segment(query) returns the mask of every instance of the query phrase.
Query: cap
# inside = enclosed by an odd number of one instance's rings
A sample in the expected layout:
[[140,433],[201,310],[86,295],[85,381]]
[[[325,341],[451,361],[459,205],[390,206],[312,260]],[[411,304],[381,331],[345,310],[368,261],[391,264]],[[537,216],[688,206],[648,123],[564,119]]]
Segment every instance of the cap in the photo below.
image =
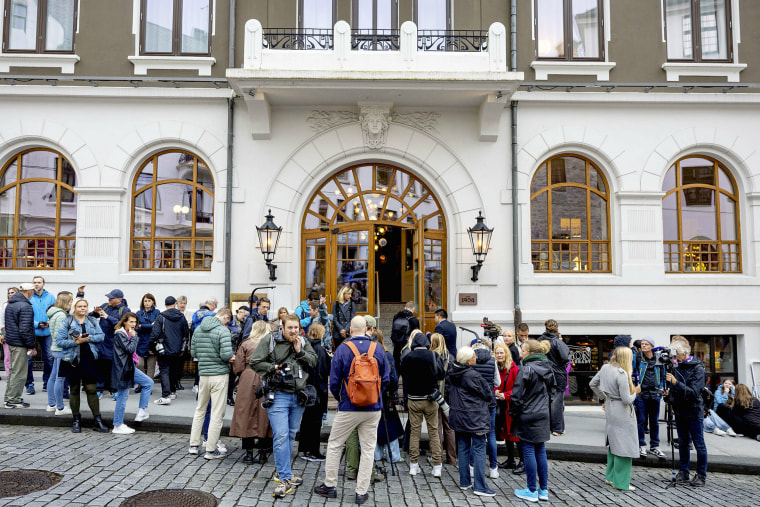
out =
[[109,299],[114,298],[124,298],[124,295],[122,291],[118,289],[114,289],[104,296]]
[[165,298],[165,306],[171,306],[177,303],[177,302],[176,298],[172,296],[169,296]]
[[21,291],[35,290],[34,289],[34,285],[31,283],[27,283],[29,282],[20,284],[19,289]]
[[366,322],[366,326],[369,328],[370,327],[377,327],[377,323],[375,318],[373,316],[369,315],[364,315],[364,318]]
[[646,338],[641,338],[640,342],[641,341],[645,341],[649,343],[652,347],[655,347],[656,345],[653,338],[649,337],[644,337]]

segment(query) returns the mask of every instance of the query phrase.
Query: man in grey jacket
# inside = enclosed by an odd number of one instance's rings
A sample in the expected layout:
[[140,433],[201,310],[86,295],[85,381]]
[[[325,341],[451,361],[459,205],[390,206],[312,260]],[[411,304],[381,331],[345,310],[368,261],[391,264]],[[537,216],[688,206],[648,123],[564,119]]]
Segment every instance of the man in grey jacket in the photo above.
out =
[[23,401],[22,394],[27,371],[28,357],[36,356],[36,344],[34,330],[34,312],[30,300],[34,287],[31,283],[22,283],[19,292],[11,297],[5,311],[5,338],[11,353],[11,370],[8,376],[8,383],[5,395],[5,409],[28,408],[29,404]]

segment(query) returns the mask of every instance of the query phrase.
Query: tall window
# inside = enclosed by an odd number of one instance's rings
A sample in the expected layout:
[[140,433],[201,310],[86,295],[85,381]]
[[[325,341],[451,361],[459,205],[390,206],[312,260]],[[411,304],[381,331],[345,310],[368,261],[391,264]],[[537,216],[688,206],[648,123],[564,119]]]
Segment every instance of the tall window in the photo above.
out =
[[313,29],[332,30],[337,20],[337,0],[298,0],[298,20],[299,28],[306,29]]
[[73,269],[76,237],[77,201],[75,172],[70,163],[59,152],[43,149],[33,149],[16,154],[3,168],[0,178],[0,269]]
[[398,24],[398,17],[397,4],[396,0],[352,0],[352,28],[364,31],[370,31],[375,34],[379,31],[396,29]]
[[414,5],[414,19],[419,31],[441,31],[450,30],[452,25],[451,20],[451,2],[448,0],[415,0]]
[[664,0],[667,48],[668,61],[729,61],[733,59],[731,47],[731,23],[730,0]]
[[535,0],[534,8],[535,16],[534,23],[536,43],[535,53],[537,59],[574,60],[600,60],[604,58],[602,0]]
[[588,160],[575,155],[560,155],[546,161],[535,174],[531,186],[531,250],[534,272],[610,272],[609,207],[608,185],[601,171]]
[[664,263],[666,272],[741,272],[741,248],[739,232],[739,215],[736,185],[730,172],[721,163],[706,157],[687,157],[676,162],[667,172],[662,189],[666,194],[663,200]]
[[4,28],[3,51],[8,52],[43,53],[72,53],[74,49],[74,37],[78,0],[4,0]]
[[210,171],[205,162],[189,152],[179,151],[169,151],[155,155],[146,161],[134,181],[132,196],[132,221],[130,270],[210,270],[213,253],[213,226],[214,182]]
[[141,54],[172,55],[209,55],[211,51],[212,0],[141,0]]

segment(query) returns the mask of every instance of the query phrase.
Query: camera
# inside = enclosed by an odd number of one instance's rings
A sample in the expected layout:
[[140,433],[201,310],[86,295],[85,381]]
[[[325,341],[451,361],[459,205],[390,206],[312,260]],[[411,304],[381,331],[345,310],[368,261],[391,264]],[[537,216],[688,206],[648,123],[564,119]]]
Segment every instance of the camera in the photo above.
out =
[[655,356],[655,365],[661,365],[665,367],[666,371],[670,372],[674,367],[677,353],[675,349],[671,348],[658,347],[651,350]]
[[500,327],[489,320],[488,317],[484,317],[481,326],[483,329],[484,336],[490,339],[492,343],[500,336],[501,332]]
[[155,346],[155,351],[157,355],[164,355],[165,353],[165,348],[162,342],[158,341]]
[[442,395],[437,388],[434,392],[426,396],[429,401],[433,401],[437,403],[447,418],[449,417],[449,413],[450,409],[449,405],[447,404]]
[[255,391],[255,395],[257,399],[264,397],[264,399],[262,402],[262,407],[267,408],[271,407],[273,404],[275,396],[275,392],[264,379],[262,381],[259,388]]
[[71,330],[69,334],[70,338],[74,340],[75,340],[81,336],[81,332],[77,330]]

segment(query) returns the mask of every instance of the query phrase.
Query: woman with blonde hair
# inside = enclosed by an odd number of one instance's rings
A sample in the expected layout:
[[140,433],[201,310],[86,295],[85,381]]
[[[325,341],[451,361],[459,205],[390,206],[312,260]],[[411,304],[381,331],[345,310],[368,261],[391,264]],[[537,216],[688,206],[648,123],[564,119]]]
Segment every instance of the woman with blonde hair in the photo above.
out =
[[230,427],[229,435],[242,438],[242,446],[245,451],[244,463],[252,463],[254,444],[257,437],[261,440],[271,436],[267,412],[261,405],[262,399],[255,396],[261,384],[261,378],[249,365],[249,361],[261,339],[269,333],[268,322],[260,320],[253,323],[249,337],[240,344],[234,356],[233,369],[234,373],[239,376],[237,398]]
[[352,300],[352,290],[350,286],[344,285],[339,291],[336,299],[333,304],[332,311],[333,320],[332,341],[332,350],[335,350],[346,338],[350,337],[350,322],[356,315],[355,303]]
[[[54,358],[53,367],[50,374],[48,385],[48,406],[47,411],[55,411],[55,415],[62,415],[71,414],[71,410],[64,406],[64,399],[63,397],[65,376],[59,374],[62,355],[62,350],[57,344],[55,339],[51,344],[51,351]],[[67,291],[58,292],[55,303],[47,309],[47,314],[51,336],[55,338],[62,323],[66,320],[74,299],[72,293]]]
[[[446,452],[446,462],[451,465],[457,465],[457,445],[455,433],[449,424],[448,418],[439,406],[439,424],[438,426],[439,438]],[[439,333],[433,333],[431,336],[431,350],[438,354],[441,368],[444,373],[448,371],[450,359],[449,352],[443,335]],[[443,396],[445,392],[445,378],[439,382],[439,390]]]
[[604,365],[590,382],[590,386],[600,399],[605,399],[607,455],[606,483],[621,491],[634,491],[635,489],[630,483],[631,477],[632,459],[639,457],[637,420],[633,405],[637,394],[641,392],[641,387],[632,385],[632,350],[627,346],[621,346],[614,349],[610,363]]
[[[506,344],[496,343],[494,347],[494,355],[501,382],[499,386],[495,388],[495,394],[497,401],[496,432],[497,441],[505,441],[507,449],[507,460],[499,465],[500,468],[513,469],[513,473],[522,473],[524,467],[519,439],[513,433],[513,424],[509,412],[509,405],[511,400],[514,384],[520,367],[514,362],[509,348]],[[516,464],[514,460],[514,452],[515,442],[517,444],[519,462]]]
[[525,489],[513,491],[518,498],[534,502],[548,499],[548,462],[546,456],[545,442],[550,440],[550,395],[556,388],[556,382],[552,367],[546,355],[551,350],[551,342],[529,339],[522,344],[521,351],[522,366],[517,373],[513,387],[509,410],[514,426],[514,434],[521,441],[527,485]]

